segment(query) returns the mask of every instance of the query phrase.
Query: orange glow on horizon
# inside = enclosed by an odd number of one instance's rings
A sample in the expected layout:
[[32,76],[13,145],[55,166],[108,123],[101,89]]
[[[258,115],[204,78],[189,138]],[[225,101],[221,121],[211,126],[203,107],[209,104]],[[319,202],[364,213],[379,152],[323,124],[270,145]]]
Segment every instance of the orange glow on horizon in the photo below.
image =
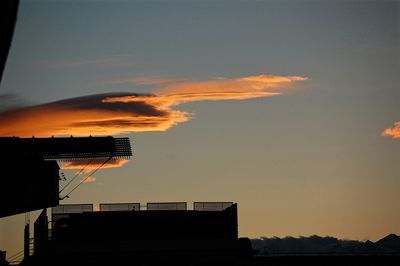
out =
[[282,90],[299,81],[305,81],[307,77],[259,75],[233,79],[220,78],[206,81],[178,81],[174,83],[166,83],[164,88],[160,89],[157,94],[113,93],[78,97],[45,104],[5,111],[0,113],[0,136],[41,137],[59,136],[116,135],[133,132],[154,131],[165,131],[176,125],[191,120],[191,114],[181,111],[172,109],[172,107],[185,103],[199,101],[243,100],[255,98],[275,96],[282,94]]

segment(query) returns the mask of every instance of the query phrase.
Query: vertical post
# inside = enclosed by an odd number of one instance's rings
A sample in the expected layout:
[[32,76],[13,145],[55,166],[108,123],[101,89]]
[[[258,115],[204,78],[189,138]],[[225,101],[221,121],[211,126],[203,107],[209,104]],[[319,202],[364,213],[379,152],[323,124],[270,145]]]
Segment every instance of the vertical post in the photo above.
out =
[[30,250],[30,237],[29,224],[25,224],[24,233],[24,260],[27,260],[29,256]]
[[44,209],[38,217],[34,224],[34,239],[33,248],[34,255],[36,255],[40,254],[42,250],[44,245],[48,242],[49,238],[48,233],[49,228],[48,226],[47,209]]

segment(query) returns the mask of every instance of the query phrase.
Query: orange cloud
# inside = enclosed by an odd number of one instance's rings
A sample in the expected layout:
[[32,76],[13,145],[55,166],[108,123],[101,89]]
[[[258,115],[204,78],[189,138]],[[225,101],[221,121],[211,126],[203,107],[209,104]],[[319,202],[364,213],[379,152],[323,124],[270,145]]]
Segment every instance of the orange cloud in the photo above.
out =
[[83,169],[80,174],[88,173],[92,172],[91,171],[100,167],[103,168],[115,168],[120,167],[129,161],[130,160],[118,159],[113,159],[106,162],[99,160],[95,160],[93,161],[89,159],[85,159],[87,160],[78,160],[63,162],[61,164],[61,169]]
[[92,183],[96,181],[96,178],[91,176],[87,176],[87,177],[81,179],[81,182],[86,183]]
[[396,122],[395,122],[393,127],[392,128],[388,128],[383,131],[381,135],[384,136],[390,136],[395,139],[398,138],[400,138],[400,121]]
[[242,100],[263,97],[268,97],[282,94],[284,88],[288,88],[297,82],[306,80],[308,78],[297,76],[283,76],[260,75],[233,79],[220,78],[213,80],[192,82],[184,81],[173,83],[167,83],[155,94],[116,93],[92,95],[68,99],[50,103],[0,112],[0,136],[14,136],[27,137],[34,136],[41,137],[73,135],[77,136],[98,135],[115,135],[133,132],[148,131],[164,131],[179,123],[185,122],[191,119],[191,115],[185,112],[171,108],[184,103],[198,101]]
[[[98,135],[114,135],[132,132],[145,131],[163,131],[178,123],[184,122],[189,119],[187,114],[181,111],[164,109],[158,106],[146,103],[148,96],[129,93],[122,94],[108,94],[94,95],[70,99],[31,107],[27,107],[0,113],[0,136],[16,136],[25,137],[36,136],[40,137],[73,135],[77,136]],[[102,100],[108,97],[121,95],[138,98],[136,102],[126,103],[107,103]]]
[[305,80],[308,78],[297,76],[284,76],[262,75],[258,75],[256,76],[251,76],[240,78],[232,79],[220,78],[215,80],[195,82],[184,82],[167,87],[159,91],[160,94],[165,95],[195,94],[229,93],[233,93],[238,94],[243,93],[248,94],[252,92],[267,92],[266,90],[270,88],[269,93],[273,89],[287,87],[292,83]]

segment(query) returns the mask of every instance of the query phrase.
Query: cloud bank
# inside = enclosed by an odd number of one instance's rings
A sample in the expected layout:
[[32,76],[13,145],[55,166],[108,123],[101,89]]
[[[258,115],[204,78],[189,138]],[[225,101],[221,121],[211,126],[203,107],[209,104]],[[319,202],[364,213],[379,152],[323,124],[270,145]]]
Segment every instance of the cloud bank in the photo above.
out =
[[381,135],[384,136],[389,136],[395,139],[400,138],[400,121],[398,121],[394,123],[393,127],[385,129],[382,133]]
[[154,94],[120,93],[112,93],[84,96],[43,104],[4,111],[0,112],[0,136],[39,137],[61,136],[116,135],[133,132],[154,131],[164,131],[180,123],[188,121],[192,116],[188,113],[173,108],[184,103],[199,101],[242,100],[255,98],[275,96],[284,93],[284,90],[292,86],[296,83],[307,79],[306,77],[290,76],[257,75],[233,79],[221,78],[204,81],[182,81],[175,83],[167,83]]

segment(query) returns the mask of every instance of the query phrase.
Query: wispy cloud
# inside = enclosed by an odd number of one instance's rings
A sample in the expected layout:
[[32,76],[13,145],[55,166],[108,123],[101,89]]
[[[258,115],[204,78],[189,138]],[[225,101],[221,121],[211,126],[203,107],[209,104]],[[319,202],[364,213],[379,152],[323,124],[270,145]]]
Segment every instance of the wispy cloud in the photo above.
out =
[[398,121],[394,123],[393,127],[389,128],[387,128],[383,131],[381,135],[384,136],[389,136],[395,139],[398,138],[400,138],[400,121]]
[[181,83],[186,81],[188,80],[182,79],[167,79],[163,78],[145,77],[140,77],[138,78],[126,78],[114,79],[108,82],[109,84],[128,85],[156,85],[156,86],[160,85],[164,85]]
[[82,177],[81,182],[86,183],[92,183],[96,181],[96,178],[91,176],[88,176],[83,178]]
[[204,81],[187,81],[163,86],[154,94],[115,93],[92,95],[68,99],[55,102],[0,112],[0,136],[16,136],[27,137],[31,136],[100,135],[117,135],[131,132],[152,131],[164,131],[179,123],[185,122],[191,119],[191,114],[182,111],[173,109],[173,107],[188,102],[199,101],[242,100],[263,97],[269,97],[279,95],[298,82],[306,80],[306,77],[292,76],[258,75],[232,79],[222,78]]
[[8,110],[17,108],[22,105],[22,102],[20,98],[15,94],[4,94],[0,95],[0,112],[4,110]]
[[94,65],[97,66],[120,67],[122,67],[134,65],[134,59],[132,55],[115,55],[111,56],[105,56],[96,58],[62,59],[56,60],[58,59],[51,59],[39,60],[35,62],[35,64],[52,68],[64,68],[77,67]]

